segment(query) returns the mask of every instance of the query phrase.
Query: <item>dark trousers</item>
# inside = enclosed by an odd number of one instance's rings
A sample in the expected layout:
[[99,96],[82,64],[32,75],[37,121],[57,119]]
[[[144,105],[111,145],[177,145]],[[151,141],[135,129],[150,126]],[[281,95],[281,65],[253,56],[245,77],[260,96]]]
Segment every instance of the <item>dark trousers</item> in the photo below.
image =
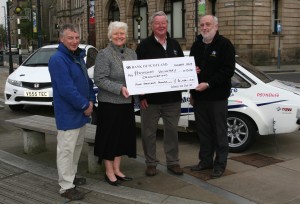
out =
[[[201,164],[205,166],[212,166],[217,169],[225,170],[227,163],[227,159],[229,148],[228,144],[227,131],[227,122],[228,104],[228,100],[216,101],[199,101],[195,100],[194,105],[194,111],[196,123],[197,131],[200,143],[199,159]],[[213,158],[215,153],[215,159]]]

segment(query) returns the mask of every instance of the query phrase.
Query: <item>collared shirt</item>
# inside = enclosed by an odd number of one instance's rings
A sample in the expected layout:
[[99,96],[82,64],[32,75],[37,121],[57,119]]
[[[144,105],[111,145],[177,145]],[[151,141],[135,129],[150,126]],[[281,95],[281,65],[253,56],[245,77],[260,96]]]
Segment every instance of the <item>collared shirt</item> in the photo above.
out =
[[[167,37],[166,36],[166,38],[163,44],[162,45],[165,50],[167,49],[167,39],[166,41]],[[160,43],[159,39],[155,36],[154,36],[158,43],[159,42]]]

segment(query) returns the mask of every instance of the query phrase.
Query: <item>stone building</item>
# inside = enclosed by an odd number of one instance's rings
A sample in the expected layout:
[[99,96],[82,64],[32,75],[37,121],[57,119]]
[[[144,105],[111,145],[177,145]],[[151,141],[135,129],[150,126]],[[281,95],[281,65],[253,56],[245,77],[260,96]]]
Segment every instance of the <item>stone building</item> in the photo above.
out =
[[[235,46],[238,55],[256,65],[271,64],[275,64],[280,58],[282,64],[300,63],[300,0],[54,0],[56,7],[56,20],[52,18],[51,26],[60,25],[67,22],[71,22],[77,24],[80,29],[82,42],[92,44],[100,49],[105,47],[108,43],[107,34],[107,28],[110,21],[120,20],[127,23],[129,27],[127,46],[135,48],[139,41],[143,39],[151,33],[148,24],[148,17],[154,12],[161,10],[165,11],[169,18],[169,31],[172,37],[176,38],[179,42],[184,50],[189,50],[196,37],[199,32],[198,26],[201,15],[208,14],[216,15],[219,19],[219,30],[221,34],[229,38]],[[138,22],[138,17],[142,17],[142,21]]]
[[88,1],[86,0],[52,0],[51,6],[49,8],[50,24],[49,22],[51,29],[51,41],[57,41],[59,28],[62,25],[66,23],[72,23],[78,26],[80,34],[80,38],[82,43],[88,43],[87,39],[88,33],[88,23],[87,19],[88,7]]
[[[34,42],[27,42],[27,40],[23,37],[21,32],[19,37],[18,34],[18,26],[17,19],[26,19],[30,21],[34,18],[36,18],[35,21],[36,19],[35,27],[37,26],[37,11],[38,13],[37,4],[37,0],[15,0],[13,1],[9,1],[9,12],[10,20],[8,21],[10,24],[10,36],[11,44],[16,45],[18,44],[19,40],[20,37],[21,39],[21,46],[23,49],[28,48],[28,46],[34,45],[35,48],[37,48],[37,39],[34,40]],[[50,20],[50,16],[48,12],[48,8],[51,6],[52,0],[50,1],[44,1],[40,0],[40,10],[41,30],[40,37],[43,42],[47,44],[48,44],[51,38],[50,33],[51,26],[49,24]],[[14,10],[18,7],[19,7],[23,10],[20,14],[16,14]],[[37,32],[37,28],[32,28],[34,29],[36,33]],[[27,7],[31,4],[31,9]]]

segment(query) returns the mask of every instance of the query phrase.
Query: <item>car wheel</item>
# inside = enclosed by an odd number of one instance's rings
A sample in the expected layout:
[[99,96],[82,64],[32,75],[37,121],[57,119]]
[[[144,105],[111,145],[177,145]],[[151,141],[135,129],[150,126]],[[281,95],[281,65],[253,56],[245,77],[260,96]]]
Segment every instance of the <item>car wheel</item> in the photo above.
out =
[[235,113],[229,113],[227,119],[228,133],[229,151],[232,152],[236,153],[245,151],[253,142],[256,134],[257,133],[257,129],[255,125],[251,119],[244,115]]
[[24,105],[9,105],[9,108],[14,111],[19,111],[23,109],[24,107]]

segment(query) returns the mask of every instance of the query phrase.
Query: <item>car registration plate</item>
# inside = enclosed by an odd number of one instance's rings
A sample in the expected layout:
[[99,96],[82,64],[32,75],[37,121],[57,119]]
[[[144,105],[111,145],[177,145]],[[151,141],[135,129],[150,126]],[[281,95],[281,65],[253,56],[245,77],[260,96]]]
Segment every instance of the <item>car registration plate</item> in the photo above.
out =
[[24,96],[29,97],[49,97],[49,92],[43,91],[25,91],[24,94]]

